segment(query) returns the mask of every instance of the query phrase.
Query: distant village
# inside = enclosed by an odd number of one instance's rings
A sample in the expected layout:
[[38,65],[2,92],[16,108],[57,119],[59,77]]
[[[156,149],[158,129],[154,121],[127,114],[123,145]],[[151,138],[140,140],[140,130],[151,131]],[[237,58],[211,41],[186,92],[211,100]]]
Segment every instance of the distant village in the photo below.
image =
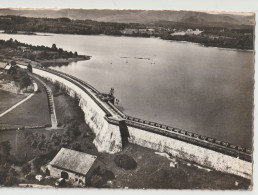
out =
[[134,28],[124,28],[126,29],[119,31],[124,35],[144,35],[153,36],[159,34],[163,31],[169,31],[173,32],[169,35],[173,36],[177,36],[176,35],[180,36],[189,35],[198,35],[202,33],[204,31],[200,31],[199,29],[192,30],[194,29],[188,29],[184,31],[185,30],[179,30],[175,28],[169,29],[164,29],[163,27],[159,27],[155,29],[153,28],[138,28],[140,29]]

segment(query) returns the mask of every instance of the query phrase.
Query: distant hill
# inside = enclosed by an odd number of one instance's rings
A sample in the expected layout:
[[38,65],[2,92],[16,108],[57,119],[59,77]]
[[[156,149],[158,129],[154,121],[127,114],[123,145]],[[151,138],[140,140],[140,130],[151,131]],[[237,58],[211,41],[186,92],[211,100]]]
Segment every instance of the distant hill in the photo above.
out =
[[28,9],[0,9],[0,15],[13,15],[29,17],[59,18],[64,17],[71,18],[69,19],[91,20],[107,22],[132,23],[141,23],[145,24],[152,23],[165,22],[163,21],[182,23],[190,23],[198,25],[220,27],[253,26],[255,23],[254,15],[246,15],[224,14],[212,14],[203,12],[185,11],[172,11],[164,10],[166,11],[146,10],[98,10],[92,9],[88,10],[82,9],[62,9],[58,10],[44,9],[38,9],[34,10]]

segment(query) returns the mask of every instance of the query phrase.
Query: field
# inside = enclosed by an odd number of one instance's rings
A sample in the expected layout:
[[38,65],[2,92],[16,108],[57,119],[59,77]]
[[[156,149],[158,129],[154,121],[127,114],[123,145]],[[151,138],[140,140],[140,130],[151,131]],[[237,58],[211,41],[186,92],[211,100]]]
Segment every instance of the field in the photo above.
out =
[[24,95],[20,95],[14,94],[10,92],[3,90],[0,89],[0,113],[4,112],[6,110],[18,102],[25,98],[25,96]]
[[38,81],[37,83],[39,87],[39,90],[32,98],[20,105],[16,108],[2,117],[0,119],[0,128],[7,127],[9,128],[12,127],[33,126],[31,125],[43,125],[50,124],[50,120],[48,106],[47,97],[43,87]]

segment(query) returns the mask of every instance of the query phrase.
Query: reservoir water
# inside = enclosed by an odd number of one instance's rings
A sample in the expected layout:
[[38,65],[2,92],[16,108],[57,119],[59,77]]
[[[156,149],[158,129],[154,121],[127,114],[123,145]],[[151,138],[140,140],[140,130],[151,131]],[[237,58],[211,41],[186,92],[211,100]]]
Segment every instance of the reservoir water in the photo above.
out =
[[112,86],[115,90],[115,96],[120,100],[119,104],[123,107],[125,114],[161,123],[189,131],[223,140],[238,145],[252,148],[252,120],[253,92],[254,52],[206,47],[191,43],[175,42],[153,38],[139,38],[106,36],[102,35],[96,36],[52,34],[42,34],[45,36],[27,35],[0,34],[0,39],[7,39],[12,38],[19,41],[35,45],[43,45],[51,47],[53,43],[66,50],[92,56],[90,60],[71,63],[66,66],[52,68],[75,76],[89,83],[102,92],[108,92]]

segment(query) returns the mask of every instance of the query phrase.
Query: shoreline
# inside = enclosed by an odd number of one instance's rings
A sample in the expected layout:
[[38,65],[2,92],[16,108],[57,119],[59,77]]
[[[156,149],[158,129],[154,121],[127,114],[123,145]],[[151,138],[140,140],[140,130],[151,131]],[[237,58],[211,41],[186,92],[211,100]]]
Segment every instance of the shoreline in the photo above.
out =
[[[26,63],[30,63],[35,67],[37,66],[42,67],[57,66],[68,65],[72,62],[82,61],[91,59],[91,56],[87,55],[80,55],[79,56],[77,52],[69,52],[61,48],[57,48],[55,44],[52,45],[52,48],[45,46],[41,45],[41,46],[37,45],[37,46],[17,41],[18,40],[13,40],[12,36],[11,35],[9,40],[5,39],[0,39],[1,43],[1,50],[4,53],[8,52],[9,56],[4,55],[0,55],[0,61],[1,61],[8,64],[9,63],[13,61],[20,61]],[[15,42],[16,46],[13,46]],[[1,32],[0,32],[1,35],[3,33]]]
[[[89,36],[106,36],[119,37],[123,37],[140,38],[153,38],[162,40],[166,41],[184,43],[190,43],[198,45],[203,47],[210,48],[215,48],[227,50],[236,51],[246,52],[255,51],[255,49],[240,49],[228,47],[221,47],[206,45],[201,43],[189,41],[183,41],[177,40],[165,39],[161,37],[149,36],[150,37],[143,36],[117,35],[98,34],[77,34],[61,33],[57,33],[39,32],[32,32],[32,34],[28,33],[6,33],[2,30],[0,30],[0,34],[16,35],[20,35],[37,36],[49,36],[61,34],[66,35],[72,35]],[[43,34],[38,34],[41,33]]]

